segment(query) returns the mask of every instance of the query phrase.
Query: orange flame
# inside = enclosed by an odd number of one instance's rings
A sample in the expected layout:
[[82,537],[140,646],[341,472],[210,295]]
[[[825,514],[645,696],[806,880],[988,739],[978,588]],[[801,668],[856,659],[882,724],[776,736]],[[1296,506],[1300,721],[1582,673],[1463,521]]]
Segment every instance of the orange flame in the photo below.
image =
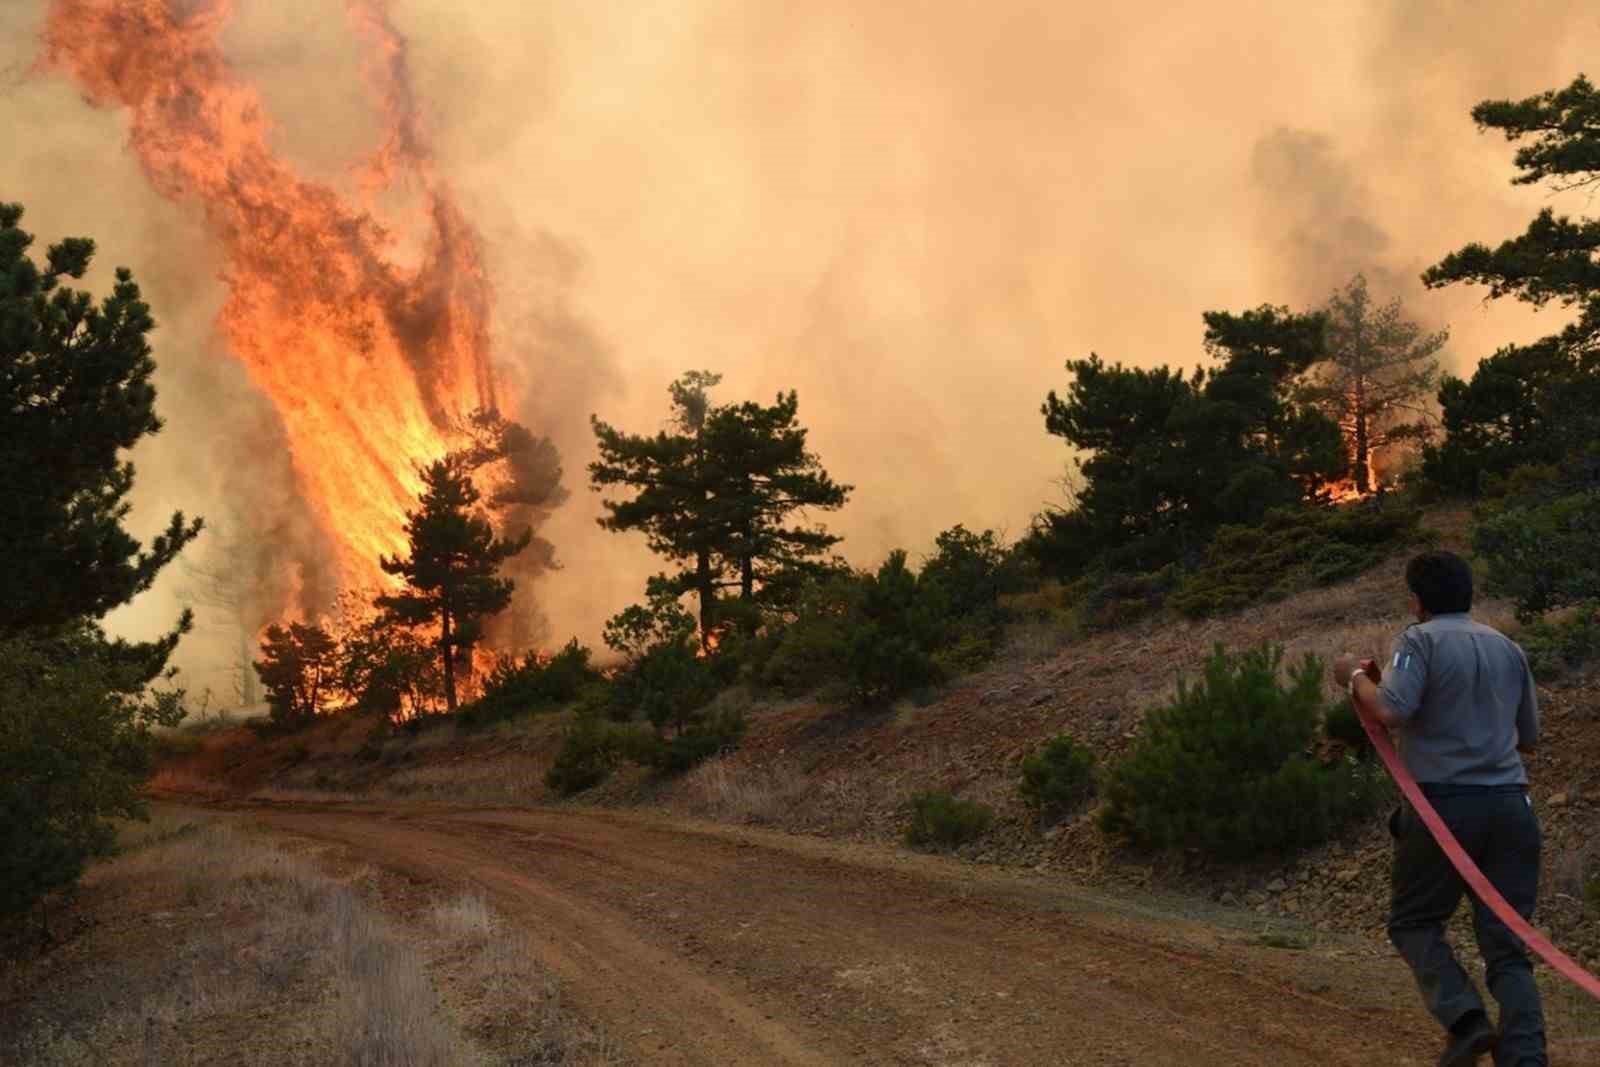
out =
[[[385,587],[393,581],[376,568],[379,555],[404,551],[403,516],[421,488],[411,466],[447,452],[454,429],[470,411],[499,407],[487,329],[494,296],[483,269],[480,238],[437,173],[418,121],[404,41],[389,21],[384,0],[347,0],[352,25],[373,52],[365,74],[378,99],[385,139],[363,171],[364,204],[298,174],[270,146],[272,127],[257,92],[234,76],[218,40],[232,13],[232,0],[53,0],[46,28],[46,63],[73,75],[94,105],[127,110],[131,147],[154,186],[172,200],[198,203],[225,256],[228,295],[219,320],[221,335],[280,414],[303,497],[337,548],[344,585]],[[397,228],[377,218],[374,195],[401,184],[418,192],[417,218],[400,220],[424,233],[422,259],[412,267],[397,262]]]

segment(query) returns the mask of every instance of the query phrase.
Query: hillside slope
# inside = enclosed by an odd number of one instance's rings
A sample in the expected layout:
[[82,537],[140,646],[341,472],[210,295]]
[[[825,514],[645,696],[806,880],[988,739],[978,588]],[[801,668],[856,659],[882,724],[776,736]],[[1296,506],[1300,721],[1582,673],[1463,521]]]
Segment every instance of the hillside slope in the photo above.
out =
[[[1402,555],[1354,579],[1230,617],[1199,622],[1160,619],[1056,647],[1029,630],[987,671],[958,680],[933,703],[864,714],[805,700],[772,705],[746,704],[751,727],[740,750],[669,782],[627,770],[579,799],[590,805],[640,805],[708,819],[860,840],[897,841],[905,828],[907,797],[918,789],[945,788],[992,805],[999,815],[991,832],[957,854],[974,861],[1024,867],[1090,884],[1135,885],[1176,891],[1321,930],[1356,931],[1379,938],[1387,902],[1388,839],[1381,817],[1353,829],[1341,839],[1283,862],[1224,868],[1192,855],[1146,855],[1108,841],[1095,826],[1093,806],[1053,826],[1041,826],[1017,795],[1020,760],[1053,735],[1067,731],[1105,762],[1127,747],[1146,708],[1159,701],[1219,643],[1234,648],[1275,640],[1295,659],[1309,651],[1327,659],[1346,649],[1381,656],[1406,622]],[[512,806],[551,803],[541,780],[558,744],[565,716],[542,716],[470,734],[449,725],[412,733],[384,731],[374,720],[335,719],[296,736],[262,742],[243,729],[210,736],[199,751],[166,767],[156,787],[164,793],[258,795],[282,799],[405,798]],[[1600,967],[1600,925],[1585,913],[1583,883],[1600,869],[1594,814],[1600,795],[1600,694],[1583,678],[1543,692],[1546,736],[1531,770],[1547,841],[1541,922],[1574,956]],[[1446,514],[1432,520],[1446,546],[1461,547],[1463,516]],[[1485,601],[1476,614],[1497,625],[1510,622],[1505,606]]]

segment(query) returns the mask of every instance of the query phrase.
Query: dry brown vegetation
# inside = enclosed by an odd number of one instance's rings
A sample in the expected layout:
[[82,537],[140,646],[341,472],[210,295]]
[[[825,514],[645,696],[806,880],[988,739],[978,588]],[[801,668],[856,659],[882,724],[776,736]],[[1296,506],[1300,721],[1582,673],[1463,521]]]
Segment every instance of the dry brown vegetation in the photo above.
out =
[[11,958],[0,982],[0,1062],[26,1067],[240,1063],[385,1065],[610,1064],[618,1061],[605,1039],[575,1023],[562,1008],[559,987],[535,962],[521,932],[504,927],[478,896],[438,900],[404,922],[384,914],[382,877],[365,868],[330,875],[312,856],[218,818],[198,820],[159,815],[150,825],[130,828],[121,857],[92,869],[76,902],[56,919],[63,942],[30,958]]
[[[739,749],[672,780],[627,767],[579,799],[591,804],[652,806],[699,818],[880,842],[898,841],[906,828],[911,794],[943,789],[992,806],[999,817],[987,835],[956,850],[967,858],[1060,873],[1074,880],[1162,887],[1228,901],[1314,928],[1356,930],[1380,938],[1386,892],[1388,839],[1381,817],[1286,862],[1218,868],[1191,856],[1147,856],[1123,848],[1098,830],[1094,803],[1045,823],[1018,796],[1021,760],[1059,732],[1069,733],[1104,765],[1126,751],[1146,710],[1171,694],[1179,677],[1194,672],[1218,642],[1235,649],[1270,641],[1284,644],[1289,660],[1311,652],[1328,660],[1345,649],[1381,656],[1407,622],[1402,553],[1357,577],[1231,616],[1197,621],[1158,616],[1112,632],[1078,634],[1045,620],[1016,624],[993,665],[950,685],[932,701],[871,712],[849,711],[812,698],[750,705],[750,728]],[[161,784],[175,792],[206,794],[224,780],[231,792],[270,799],[405,798],[510,806],[551,802],[541,780],[568,716],[540,715],[469,733],[447,724],[416,734],[372,735],[370,723],[325,723],[296,738],[263,743],[241,732],[208,736],[200,753],[171,767]],[[1600,927],[1578,887],[1594,870],[1593,796],[1600,792],[1600,731],[1593,727],[1600,701],[1589,682],[1576,677],[1545,693],[1547,743],[1532,768],[1535,802],[1543,806],[1549,871],[1540,910],[1550,930],[1582,958],[1600,965]],[[1427,520],[1444,547],[1465,548],[1467,516],[1438,512]],[[1507,606],[1484,600],[1475,613],[1495,626],[1513,625]],[[1041,607],[1060,608],[1056,590],[1031,594]]]

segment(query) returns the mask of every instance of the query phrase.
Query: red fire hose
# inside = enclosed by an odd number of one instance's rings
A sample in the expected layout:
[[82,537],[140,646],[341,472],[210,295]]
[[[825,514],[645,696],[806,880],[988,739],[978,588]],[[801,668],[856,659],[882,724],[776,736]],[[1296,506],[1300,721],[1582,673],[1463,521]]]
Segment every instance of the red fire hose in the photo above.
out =
[[1513,909],[1465,851],[1421,790],[1400,759],[1383,727],[1359,712],[1358,717],[1378,754],[1392,777],[1452,864],[1475,895],[1542,960],[1593,997],[1600,1001],[1600,979],[1587,971],[1553,944]]

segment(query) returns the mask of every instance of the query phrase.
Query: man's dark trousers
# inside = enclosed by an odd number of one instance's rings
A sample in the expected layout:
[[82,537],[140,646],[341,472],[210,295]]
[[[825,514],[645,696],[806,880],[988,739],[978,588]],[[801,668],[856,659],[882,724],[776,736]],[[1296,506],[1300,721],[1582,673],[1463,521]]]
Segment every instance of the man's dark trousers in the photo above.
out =
[[[1410,966],[1429,1010],[1447,1028],[1468,1012],[1485,1008],[1482,999],[1445,940],[1445,925],[1458,906],[1467,887],[1417,815],[1406,805],[1391,825],[1396,837],[1388,936]],[[1424,785],[1424,791],[1465,850],[1504,897],[1525,918],[1532,921],[1538,888],[1541,839],[1538,823],[1522,786],[1472,786]],[[1541,1002],[1524,944],[1473,894],[1475,936],[1485,963],[1488,989],[1500,1006],[1499,1037],[1494,1059],[1496,1067],[1544,1067],[1547,1063]]]

